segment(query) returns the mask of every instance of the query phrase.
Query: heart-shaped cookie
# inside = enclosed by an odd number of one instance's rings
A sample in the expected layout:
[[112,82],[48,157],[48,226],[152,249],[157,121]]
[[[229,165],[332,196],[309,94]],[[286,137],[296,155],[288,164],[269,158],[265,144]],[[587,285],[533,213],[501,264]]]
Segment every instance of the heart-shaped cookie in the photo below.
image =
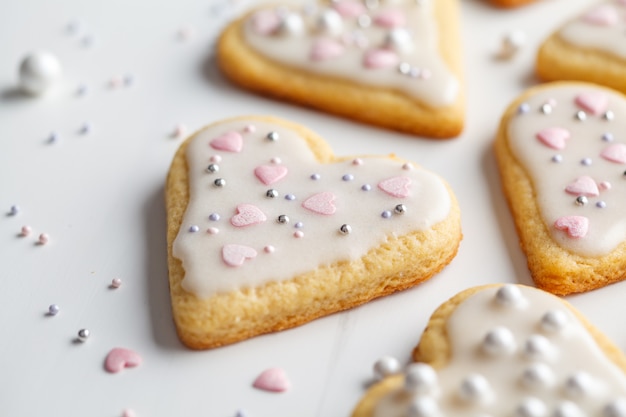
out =
[[626,94],[626,43],[623,38],[626,31],[626,2],[622,0],[605,0],[596,2],[574,19],[570,19],[544,42],[539,50],[537,60],[537,74],[542,78],[549,81],[558,80],[575,80],[592,82],[614,88]]
[[503,117],[496,142],[496,151],[504,189],[519,232],[522,249],[526,252],[529,268],[537,286],[557,294],[566,294],[594,289],[626,278],[626,162],[626,97],[609,89],[582,83],[554,83],[531,89],[511,105]]
[[[251,117],[220,122],[198,132],[182,145],[174,159],[167,181],[167,199],[170,284],[174,315],[180,337],[191,348],[205,348],[227,344],[259,334],[295,326],[321,316],[361,304],[371,299],[413,286],[439,271],[454,257],[461,237],[459,211],[454,197],[444,182],[433,174],[394,157],[335,158],[323,140],[304,128],[278,119]],[[275,183],[258,174],[258,167],[282,167],[283,177]],[[241,136],[240,147],[223,146],[221,138]]]
[[382,381],[370,388],[353,412],[352,417],[433,417],[463,415],[510,416],[622,416],[626,410],[626,356],[566,302],[550,294],[534,288],[508,284],[472,288],[453,297],[434,312],[413,354],[413,363],[399,373],[386,376]]
[[387,1],[343,0],[331,1],[321,0],[316,4],[298,5],[294,3],[257,9],[229,25],[220,38],[218,45],[218,62],[224,73],[237,84],[266,96],[273,96],[367,123],[424,136],[447,138],[457,136],[463,127],[464,103],[461,72],[458,19],[458,0],[407,0]]

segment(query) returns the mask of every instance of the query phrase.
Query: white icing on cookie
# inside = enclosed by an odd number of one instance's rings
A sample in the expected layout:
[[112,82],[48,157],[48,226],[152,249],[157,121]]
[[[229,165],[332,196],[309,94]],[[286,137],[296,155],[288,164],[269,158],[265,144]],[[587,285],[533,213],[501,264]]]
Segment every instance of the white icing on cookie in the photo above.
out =
[[[450,359],[444,368],[437,370],[437,389],[427,393],[414,393],[403,387],[386,394],[375,407],[374,417],[405,417],[415,415],[415,401],[428,404],[421,409],[433,410],[431,416],[502,416],[541,417],[558,416],[565,417],[618,415],[626,397],[626,377],[621,369],[609,360],[584,326],[559,299],[545,292],[529,287],[519,287],[527,303],[523,308],[502,309],[495,300],[497,288],[485,289],[471,296],[457,306],[447,320],[446,333],[451,351]],[[505,328],[511,330],[517,346],[524,346],[525,342],[539,336],[550,345],[553,354],[546,358],[531,357],[521,354],[494,357],[482,353],[483,336],[494,328]],[[547,312],[556,312],[567,317],[568,327],[559,332],[543,332],[541,323]]]
[[[586,256],[605,255],[626,239],[626,102],[621,96],[606,89],[598,89],[588,86],[560,86],[540,91],[526,101],[507,125],[510,150],[531,179],[542,218],[555,242],[567,250]],[[584,113],[584,120],[579,117],[580,111]]]
[[[447,67],[439,53],[438,40],[438,30],[434,15],[434,2],[430,0],[381,1],[378,7],[368,8],[360,0],[340,0],[331,4],[321,4],[313,11],[308,7],[287,6],[255,12],[244,24],[244,40],[257,52],[277,62],[308,72],[357,82],[366,85],[395,89],[417,99],[432,107],[441,107],[453,104],[459,93],[459,82]],[[284,26],[291,26],[294,14],[299,15],[304,23],[304,32],[281,30]]]
[[[405,161],[370,157],[323,164],[316,160],[306,141],[293,131],[284,127],[254,120],[240,120],[214,125],[196,134],[187,148],[186,156],[189,169],[190,200],[173,248],[174,256],[182,261],[185,272],[182,288],[201,297],[208,297],[214,293],[259,286],[267,282],[286,280],[311,270],[341,261],[358,259],[390,238],[429,228],[447,217],[451,206],[450,196],[443,182],[433,174],[421,169],[406,169]],[[189,233],[190,225],[198,226],[199,232]],[[219,169],[207,169],[210,164],[219,165]]]
[[622,0],[608,0],[598,2],[592,7],[560,29],[558,35],[561,39],[573,45],[586,48],[599,50],[626,60],[626,42],[625,38],[626,28],[626,3]]

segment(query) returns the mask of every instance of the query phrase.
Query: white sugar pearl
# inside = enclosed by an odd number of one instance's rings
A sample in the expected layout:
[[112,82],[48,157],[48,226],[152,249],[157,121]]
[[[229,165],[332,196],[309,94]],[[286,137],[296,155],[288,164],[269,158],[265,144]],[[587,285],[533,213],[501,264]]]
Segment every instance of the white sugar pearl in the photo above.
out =
[[522,385],[530,389],[539,389],[549,387],[554,385],[555,379],[554,373],[550,367],[543,363],[534,363],[526,368],[523,372],[521,379]]
[[283,18],[280,25],[279,30],[280,33],[286,35],[299,35],[303,33],[305,28],[304,22],[301,15],[296,13],[287,13]]
[[486,403],[492,398],[492,391],[488,381],[485,377],[479,374],[470,374],[462,380],[458,390],[458,396],[465,401],[475,403]]
[[537,398],[533,397],[528,397],[521,402],[515,411],[515,417],[541,417],[546,416],[548,411],[545,403]]
[[489,331],[485,336],[482,343],[482,348],[484,352],[491,356],[500,356],[512,353],[516,348],[516,344],[513,333],[507,327],[498,326]]
[[603,417],[626,417],[626,398],[619,398],[613,401],[612,401],[605,406],[603,410]]
[[567,324],[568,320],[566,313],[561,310],[549,310],[542,316],[540,324],[541,328],[545,331],[551,333],[555,333],[564,329]]
[[409,406],[408,411],[408,417],[433,417],[441,415],[439,408],[436,401],[432,398],[428,397],[416,397]]
[[318,17],[317,22],[317,27],[319,31],[327,33],[332,35],[336,35],[340,33],[343,27],[343,23],[341,15],[333,9],[324,9]]
[[595,385],[594,379],[587,373],[583,371],[578,371],[566,379],[564,389],[565,387],[565,393],[571,398],[578,398],[582,396],[586,396],[591,394]]
[[377,379],[381,379],[390,375],[396,374],[400,372],[401,367],[399,361],[395,358],[389,356],[385,356],[376,361],[374,365],[374,374]]
[[405,390],[417,394],[432,394],[437,388],[438,384],[438,380],[436,372],[431,366],[424,363],[415,363],[410,365],[409,365],[406,371],[405,382]]
[[495,300],[498,305],[505,307],[514,307],[519,308],[525,306],[527,302],[520,290],[519,287],[513,284],[507,284],[500,287],[497,291],[495,296]]
[[35,52],[25,57],[20,64],[19,73],[20,87],[26,92],[33,95],[41,95],[47,91],[57,83],[61,76],[62,72],[61,66],[57,58],[53,54],[45,52]]
[[524,345],[524,354],[527,358],[532,359],[546,359],[552,356],[554,348],[551,342],[544,336],[537,334],[532,334],[526,341]]
[[585,417],[586,414],[574,403],[569,401],[564,401],[556,406],[554,413],[554,417]]
[[393,48],[401,52],[407,52],[411,50],[412,44],[412,38],[410,34],[406,29],[402,28],[394,28],[388,32],[385,38],[385,45],[389,47]]

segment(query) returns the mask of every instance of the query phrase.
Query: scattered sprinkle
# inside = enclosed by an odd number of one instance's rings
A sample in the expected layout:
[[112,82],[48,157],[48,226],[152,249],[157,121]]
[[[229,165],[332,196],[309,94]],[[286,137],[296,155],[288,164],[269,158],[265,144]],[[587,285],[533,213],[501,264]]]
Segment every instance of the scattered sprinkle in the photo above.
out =
[[127,409],[123,410],[121,417],[136,417],[136,413],[131,409]]
[[48,308],[48,315],[50,316],[54,316],[58,314],[60,310],[59,306],[56,304],[51,304]]
[[79,84],[76,90],[76,95],[81,96],[81,97],[86,95],[88,92],[88,86],[84,84]]
[[214,221],[218,221],[220,219],[220,215],[217,213],[211,213],[209,216],[209,220]]
[[122,284],[122,280],[119,278],[113,278],[111,282],[111,288],[115,288],[115,289],[119,288]]
[[10,208],[8,215],[14,216],[18,214],[20,210],[20,207],[17,205],[12,205]]
[[193,225],[189,227],[189,232],[194,233],[198,232],[200,230],[198,225]]
[[281,164],[282,161],[281,160],[279,157],[275,157],[271,158],[270,162],[273,164]]
[[26,225],[21,228],[21,235],[23,236],[27,236],[32,232],[32,228],[30,226]]
[[207,232],[210,234],[215,235],[213,234],[217,234],[219,233],[219,229],[215,227],[211,227],[207,229]]
[[284,370],[280,368],[271,368],[264,371],[257,377],[253,383],[253,387],[261,390],[273,392],[283,392],[289,389],[291,385]]
[[293,194],[286,194],[285,197],[286,200],[290,201],[294,201],[296,198],[297,197]]
[[518,114],[524,114],[528,113],[530,109],[530,105],[527,103],[522,103],[518,108]]
[[81,126],[80,132],[81,134],[86,135],[92,132],[92,127],[90,123],[86,122]]
[[304,237],[304,232],[303,232],[300,230],[297,231],[293,233],[295,234],[293,234],[295,238],[300,238]]
[[363,160],[361,158],[357,158],[352,161],[352,164],[358,166],[363,165]]
[[210,157],[210,161],[216,163],[222,162],[221,161],[222,159],[220,155],[214,155]]
[[186,41],[190,39],[193,35],[194,34],[194,30],[189,26],[185,26],[180,28],[179,28],[177,32],[177,38],[182,41]]
[[558,163],[562,162],[563,158],[562,155],[558,154],[557,154],[553,156],[552,159],[553,162]]
[[602,139],[603,140],[607,142],[610,142],[614,140],[614,137],[612,133],[608,132],[607,132],[603,134]]
[[344,224],[340,226],[339,230],[342,234],[346,235],[351,233],[352,231],[352,230],[351,226],[347,224]]
[[185,125],[180,123],[175,126],[173,131],[172,132],[171,136],[178,139],[183,137],[187,134],[187,129]]
[[92,35],[85,35],[81,40],[81,42],[82,46],[87,48],[92,47],[95,42],[95,37]]
[[390,218],[392,215],[391,211],[387,210],[386,210],[381,213],[381,217],[385,218],[386,219]]
[[45,233],[43,233],[39,235],[38,239],[38,243],[42,245],[44,245],[48,243],[50,238],[49,239],[49,235]]
[[90,332],[88,329],[84,328],[82,329],[80,329],[77,334],[77,340],[80,342],[86,342],[90,336]]
[[587,157],[581,160],[581,164],[586,166],[590,166],[592,163],[592,159]]
[[350,181],[354,180],[354,176],[351,174],[346,174],[342,176],[342,180],[345,181]]
[[254,133],[256,130],[256,126],[252,125],[248,125],[244,127],[244,133]]
[[606,205],[605,201],[598,201],[596,204],[597,207],[600,208],[606,208],[607,205]]
[[412,170],[414,168],[412,164],[410,163],[405,163],[402,165],[402,169],[405,170]]
[[264,247],[264,252],[269,253],[273,253],[275,251],[275,247],[271,245],[268,245]]
[[364,191],[370,191],[371,189],[371,185],[367,184],[363,184],[365,185],[362,185],[361,189]]
[[321,177],[321,175],[317,173],[313,173],[315,174],[311,174],[310,178],[313,180],[319,180]]
[[136,367],[142,363],[142,358],[139,354],[132,350],[125,348],[116,347],[109,351],[106,357],[104,366],[106,371],[112,373],[117,373],[126,368]]
[[53,144],[57,142],[59,138],[59,135],[55,132],[54,131],[50,133],[47,140],[48,143]]
[[303,222],[299,221],[300,222],[296,222],[294,226],[296,228],[302,228],[303,226]]

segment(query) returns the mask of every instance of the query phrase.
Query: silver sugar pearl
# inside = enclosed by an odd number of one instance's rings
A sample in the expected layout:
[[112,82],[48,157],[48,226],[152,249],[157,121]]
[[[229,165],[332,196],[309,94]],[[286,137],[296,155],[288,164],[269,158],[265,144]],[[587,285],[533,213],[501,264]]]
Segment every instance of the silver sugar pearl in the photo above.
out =
[[88,339],[90,335],[90,331],[89,330],[84,328],[85,329],[80,329],[77,334],[77,337],[78,341],[82,342],[86,342]]
[[583,206],[587,204],[588,202],[588,200],[586,196],[581,196],[583,195],[579,196],[578,196],[575,201],[576,205]]
[[609,110],[604,113],[603,117],[605,120],[612,121],[614,119],[614,115],[613,111]]
[[272,131],[268,133],[266,137],[267,139],[273,142],[275,142],[279,140],[279,135],[276,131]]
[[345,235],[350,234],[352,231],[352,229],[350,225],[346,224],[342,224],[339,229],[340,232]]
[[207,171],[211,173],[215,173],[219,171],[219,165],[215,164],[211,164],[207,166]]
[[575,117],[577,120],[582,121],[586,120],[587,115],[586,114],[584,111],[581,110],[576,112]]
[[282,224],[286,224],[289,223],[290,220],[288,216],[286,215],[279,215],[277,219],[278,222]]
[[227,184],[226,183],[225,179],[221,178],[217,178],[214,182],[214,185],[218,187],[223,187]]
[[552,107],[550,104],[546,103],[541,106],[541,112],[544,114],[550,114],[552,111]]
[[394,211],[397,214],[403,214],[405,213],[407,209],[405,205],[403,204],[399,204],[395,206]]
[[279,196],[279,194],[277,190],[273,189],[268,189],[266,193],[266,197],[271,198],[275,198]]

